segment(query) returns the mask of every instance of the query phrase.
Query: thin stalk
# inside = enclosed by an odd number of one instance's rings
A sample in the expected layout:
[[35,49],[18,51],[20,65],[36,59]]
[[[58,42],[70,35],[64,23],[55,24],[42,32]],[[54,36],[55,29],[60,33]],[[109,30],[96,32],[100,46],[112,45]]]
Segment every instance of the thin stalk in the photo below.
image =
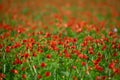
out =
[[[5,74],[6,70],[6,64],[4,62],[3,69],[4,67],[3,71]],[[3,60],[5,60],[5,56],[6,56],[4,52],[3,54]]]

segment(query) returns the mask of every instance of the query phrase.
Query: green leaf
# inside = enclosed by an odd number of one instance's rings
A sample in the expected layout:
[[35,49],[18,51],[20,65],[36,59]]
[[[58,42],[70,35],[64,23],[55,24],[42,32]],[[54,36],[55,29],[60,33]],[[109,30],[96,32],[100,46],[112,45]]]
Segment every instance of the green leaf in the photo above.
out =
[[62,71],[61,73],[68,77],[70,74],[68,71],[64,72],[66,71]]
[[120,28],[118,28],[118,32],[117,32],[119,36],[120,34]]
[[29,11],[29,7],[28,9],[27,7],[23,9],[22,12],[23,14],[27,14]]
[[101,14],[97,14],[97,17],[99,21],[105,20],[104,19],[104,18]]
[[40,20],[42,15],[40,14],[38,14],[32,19],[36,21],[39,20]]
[[69,37],[75,37],[76,36],[75,32],[73,32],[71,28],[66,28],[67,34]]

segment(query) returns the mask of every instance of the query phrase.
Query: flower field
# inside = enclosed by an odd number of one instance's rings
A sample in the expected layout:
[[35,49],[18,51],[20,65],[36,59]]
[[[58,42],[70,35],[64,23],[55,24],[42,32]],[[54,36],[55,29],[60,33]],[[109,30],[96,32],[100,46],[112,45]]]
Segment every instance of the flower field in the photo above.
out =
[[120,7],[120,0],[0,0],[0,80],[120,80]]

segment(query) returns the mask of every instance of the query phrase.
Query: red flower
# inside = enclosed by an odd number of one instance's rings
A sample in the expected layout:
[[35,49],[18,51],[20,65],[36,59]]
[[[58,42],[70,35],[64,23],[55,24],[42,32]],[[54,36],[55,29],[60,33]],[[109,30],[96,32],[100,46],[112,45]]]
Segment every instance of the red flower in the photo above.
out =
[[5,78],[5,74],[1,73],[0,72],[0,80],[3,80],[1,78]]
[[96,79],[94,80],[105,80],[106,78],[106,76],[96,76]]
[[113,68],[113,72],[117,74],[118,73],[120,72],[119,69],[115,68]]
[[89,54],[94,54],[93,50],[91,50],[90,49]]
[[11,47],[13,48],[17,48],[21,46],[21,44],[17,42]]
[[120,49],[120,42],[118,45],[118,49]]
[[115,64],[116,63],[112,62],[109,64],[109,68],[112,69],[114,68]]
[[85,41],[84,42],[80,44],[83,48],[84,47],[88,45],[88,43],[89,42]]
[[112,55],[115,57],[119,54],[116,52]]
[[88,51],[90,55],[91,54],[94,54],[94,50],[93,47],[90,47]]
[[70,54],[69,53],[65,53],[65,57],[68,58],[70,58]]
[[82,28],[79,28],[75,31],[78,33],[82,32]]
[[47,54],[46,56],[49,60],[51,58],[51,54]]
[[116,47],[116,45],[114,44],[112,44],[112,49],[115,49]]
[[35,53],[33,53],[32,56],[36,57],[38,55]]
[[50,47],[54,47],[58,44],[57,43],[56,41],[51,41],[50,45],[52,46]]
[[3,46],[2,43],[1,45],[0,43],[0,50]]
[[43,61],[41,64],[42,69],[43,68],[47,66],[46,65]]
[[103,68],[101,66],[97,65],[95,65],[95,69],[101,72],[103,71]]
[[67,58],[70,58],[70,55],[66,49],[63,51],[65,55],[63,55]]
[[73,69],[76,69],[76,66],[72,66]]
[[96,60],[93,60],[94,65],[100,64],[99,63],[101,60],[102,59],[98,57]]
[[60,58],[62,55],[62,53],[59,53]]
[[84,59],[89,59],[87,58],[89,57],[84,54],[80,54],[82,53],[78,54],[78,57]]
[[105,44],[102,48],[103,52],[106,48],[106,45]]
[[109,39],[108,38],[104,38],[103,37],[104,41],[109,42]]
[[41,79],[42,77],[39,73],[37,76],[38,79]]
[[26,74],[22,74],[22,78],[26,79],[24,78],[26,78]]
[[84,66],[87,64],[84,62],[81,63],[83,67]]
[[29,47],[32,51],[33,45],[31,42],[26,44],[26,49],[29,49]]
[[113,35],[113,32],[109,32],[108,35],[111,36]]
[[46,73],[45,71],[45,76],[48,77],[52,74],[51,73],[47,71]]
[[95,60],[93,60],[94,65],[98,65],[102,59],[103,56],[99,53],[98,54],[98,58]]
[[53,48],[52,46],[53,50],[58,51],[60,49],[56,47],[58,46],[54,46]]
[[7,46],[5,50],[5,52],[8,52],[6,53],[10,52],[10,46]]
[[47,32],[46,31],[45,37],[47,38],[51,36],[51,34]]
[[18,70],[14,69],[12,69],[11,72],[15,74],[18,74]]
[[23,28],[18,28],[17,31],[18,33],[22,33],[26,30]]
[[25,58],[29,58],[30,56],[28,53],[24,53],[24,56]]
[[74,77],[73,75],[72,80],[78,80],[78,79],[75,75]]
[[71,41],[74,43],[78,42],[77,41],[77,39],[75,38]]
[[94,80],[101,80],[101,76],[96,76],[96,79]]
[[70,47],[73,49],[75,49],[77,47],[74,45]]
[[21,69],[22,71],[26,71],[24,70],[27,68],[23,67]]
[[24,43],[25,43],[28,41],[26,40],[21,41]]
[[18,64],[22,64],[22,61],[18,58],[17,57],[13,63],[14,65]]

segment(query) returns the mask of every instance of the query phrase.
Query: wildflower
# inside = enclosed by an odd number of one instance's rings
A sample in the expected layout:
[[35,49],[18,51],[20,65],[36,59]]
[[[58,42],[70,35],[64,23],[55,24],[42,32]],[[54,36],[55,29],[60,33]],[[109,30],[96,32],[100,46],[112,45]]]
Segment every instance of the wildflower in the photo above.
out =
[[93,60],[94,65],[100,64],[99,63],[101,60],[102,59],[98,57],[96,60]]
[[112,69],[114,68],[115,64],[116,63],[112,62],[109,64],[109,68]]
[[1,79],[5,78],[5,74],[1,73],[0,74],[0,80],[3,80]]
[[87,58],[89,57],[84,54],[80,54],[82,53],[78,54],[78,57],[84,59],[89,59]]
[[46,56],[49,60],[51,58],[51,54],[47,54]]
[[22,71],[26,71],[24,70],[27,68],[23,67],[21,69]]
[[22,74],[22,78],[26,79],[24,78],[26,78],[26,74]]
[[117,47],[118,47],[119,50],[120,48],[120,42]]
[[50,47],[54,47],[58,44],[57,43],[56,41],[51,41],[50,45],[52,46]]
[[97,65],[95,65],[95,69],[101,72],[103,71],[103,68],[101,66]]
[[77,47],[74,45],[70,47],[73,49],[75,49]]
[[22,64],[22,61],[18,58],[17,57],[13,63],[14,65],[18,64]]
[[119,54],[116,52],[112,55],[115,57]]
[[72,80],[77,80],[79,79],[75,76],[71,77],[74,79]]
[[29,58],[31,56],[27,53],[23,53],[25,54],[23,55],[25,58]]
[[47,38],[51,36],[52,35],[48,32],[46,32],[45,37]]
[[96,79],[94,80],[105,80],[106,78],[106,76],[96,76]]
[[3,45],[1,43],[0,45],[0,49],[2,49]]
[[12,69],[11,72],[15,74],[18,74],[18,70],[14,69]]
[[72,66],[73,69],[76,69],[76,66]]
[[43,61],[40,66],[43,68],[47,66],[46,65]]
[[93,49],[94,51],[93,47],[90,47],[88,51],[90,53],[88,54],[93,54],[94,53]]
[[5,48],[5,52],[8,52],[6,53],[10,52],[10,48],[12,47],[8,46]]
[[26,30],[23,28],[18,28],[17,31],[19,34],[24,32]]
[[84,66],[87,64],[84,62],[81,63],[83,67]]
[[114,35],[112,34],[114,33],[110,31],[108,34],[110,36]]
[[105,44],[102,48],[102,52],[103,51],[106,49],[106,45]]
[[46,73],[45,71],[45,76],[48,77],[52,74],[51,73],[47,71]]
[[17,48],[21,46],[21,44],[17,42],[11,47],[13,48]]
[[33,53],[32,56],[36,57],[38,55],[35,53]]
[[39,73],[37,76],[38,79],[41,79],[42,77]]
[[116,45],[114,44],[112,44],[112,49],[115,49],[116,47]]
[[65,57],[68,58],[70,58],[70,54],[69,53],[65,53]]

